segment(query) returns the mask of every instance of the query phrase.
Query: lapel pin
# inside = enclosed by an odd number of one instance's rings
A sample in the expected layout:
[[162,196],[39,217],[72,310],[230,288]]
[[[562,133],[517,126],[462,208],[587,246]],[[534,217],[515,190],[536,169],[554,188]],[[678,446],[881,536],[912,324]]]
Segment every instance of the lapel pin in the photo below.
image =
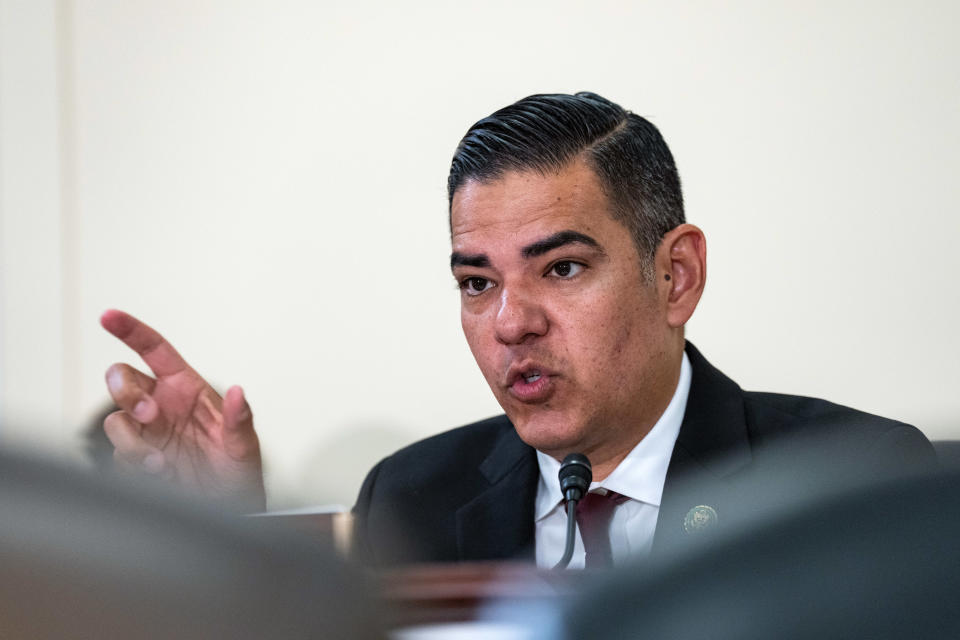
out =
[[716,527],[718,520],[718,513],[713,507],[706,505],[699,505],[691,508],[687,513],[684,519],[683,527],[685,532],[689,534],[698,534]]

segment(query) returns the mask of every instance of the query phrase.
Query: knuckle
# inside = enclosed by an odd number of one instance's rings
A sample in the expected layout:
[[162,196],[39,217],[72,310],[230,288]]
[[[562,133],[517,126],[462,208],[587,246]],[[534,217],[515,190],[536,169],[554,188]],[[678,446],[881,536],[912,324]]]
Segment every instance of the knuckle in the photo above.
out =
[[138,469],[142,467],[145,459],[149,451],[138,442],[122,445],[116,447],[114,453],[114,458],[121,460],[129,464]]
[[113,441],[113,437],[123,426],[123,411],[118,411],[108,415],[103,422],[103,428],[107,436]]
[[105,376],[109,384],[111,379],[118,379],[122,381],[127,378],[129,366],[126,363],[119,362],[111,364],[106,370]]
[[130,425],[130,419],[126,412],[121,410],[118,410],[108,415],[104,420],[103,427],[109,437],[112,434],[117,434],[127,429]]
[[260,454],[260,450],[258,441],[256,437],[251,438],[244,438],[238,441],[235,445],[233,453],[236,458],[242,460],[258,458]]
[[137,391],[135,382],[129,372],[127,364],[117,363],[107,369],[105,377],[108,389],[115,400],[130,397]]
[[125,411],[118,409],[106,415],[104,419],[104,424],[105,426],[109,424],[111,425],[124,422],[127,416]]

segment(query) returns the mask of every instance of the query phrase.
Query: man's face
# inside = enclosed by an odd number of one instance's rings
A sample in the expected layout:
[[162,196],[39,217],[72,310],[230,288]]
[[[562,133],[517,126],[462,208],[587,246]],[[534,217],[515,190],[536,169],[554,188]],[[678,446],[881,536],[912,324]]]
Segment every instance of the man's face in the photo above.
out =
[[642,276],[640,258],[627,229],[610,215],[610,205],[594,172],[584,162],[576,161],[559,173],[545,176],[533,171],[511,172],[489,183],[467,182],[455,194],[451,208],[453,273],[461,288],[461,321],[469,346],[490,388],[525,442],[557,458],[576,450],[589,455],[636,435],[642,437],[664,409],[672,391],[667,353],[671,332],[665,317],[665,298]]

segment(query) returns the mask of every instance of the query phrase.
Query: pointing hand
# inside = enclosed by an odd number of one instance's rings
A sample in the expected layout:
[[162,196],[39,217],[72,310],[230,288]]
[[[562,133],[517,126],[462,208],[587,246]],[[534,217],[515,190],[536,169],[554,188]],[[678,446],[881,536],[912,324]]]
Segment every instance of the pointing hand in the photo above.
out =
[[170,478],[209,497],[228,500],[247,510],[261,511],[266,507],[260,450],[250,408],[239,385],[231,387],[222,398],[179,354],[158,332],[129,314],[111,309],[101,316],[102,326],[136,352],[151,369],[152,377],[125,363],[113,364],[106,372],[107,387],[114,401],[121,410],[109,415],[103,424],[106,434],[115,447],[115,458],[121,467]]

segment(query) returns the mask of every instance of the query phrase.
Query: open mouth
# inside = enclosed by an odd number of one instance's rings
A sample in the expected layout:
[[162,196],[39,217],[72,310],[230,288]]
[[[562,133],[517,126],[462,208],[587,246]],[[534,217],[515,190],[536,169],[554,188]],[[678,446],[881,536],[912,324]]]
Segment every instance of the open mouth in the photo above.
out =
[[532,367],[515,373],[510,388],[511,396],[520,401],[526,403],[539,403],[547,400],[556,392],[554,379],[555,374],[548,370]]

